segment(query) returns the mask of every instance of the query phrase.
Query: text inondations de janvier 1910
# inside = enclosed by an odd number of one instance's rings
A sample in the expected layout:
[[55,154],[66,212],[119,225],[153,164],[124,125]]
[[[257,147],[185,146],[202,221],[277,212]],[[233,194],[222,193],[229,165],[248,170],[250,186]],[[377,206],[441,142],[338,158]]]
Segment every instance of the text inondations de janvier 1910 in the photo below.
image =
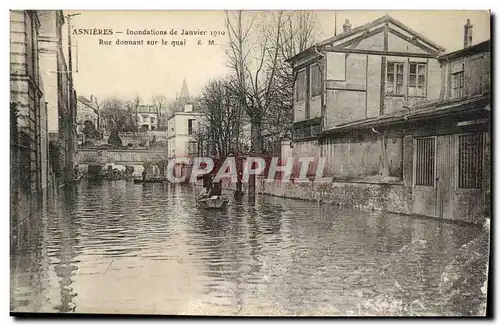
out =
[[134,47],[153,47],[157,46],[168,47],[183,47],[187,45],[208,46],[217,46],[217,37],[223,36],[227,33],[223,30],[216,30],[196,29],[190,30],[173,28],[169,29],[143,28],[145,29],[130,29],[118,30],[110,28],[103,29],[101,28],[92,28],[90,29],[74,29],[72,34],[76,36],[83,36],[90,35],[95,36],[99,46],[108,47],[114,46],[119,47],[127,46]]

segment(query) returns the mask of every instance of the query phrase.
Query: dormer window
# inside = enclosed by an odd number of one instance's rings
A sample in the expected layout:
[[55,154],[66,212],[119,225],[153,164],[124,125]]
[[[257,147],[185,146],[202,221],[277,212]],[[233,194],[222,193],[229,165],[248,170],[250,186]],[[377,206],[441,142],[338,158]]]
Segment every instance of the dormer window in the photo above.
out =
[[462,70],[451,74],[452,93],[452,97],[455,98],[462,98],[464,95],[464,71]]
[[464,75],[465,67],[463,59],[456,61],[451,63],[450,85],[451,87],[451,98],[460,98],[464,97]]

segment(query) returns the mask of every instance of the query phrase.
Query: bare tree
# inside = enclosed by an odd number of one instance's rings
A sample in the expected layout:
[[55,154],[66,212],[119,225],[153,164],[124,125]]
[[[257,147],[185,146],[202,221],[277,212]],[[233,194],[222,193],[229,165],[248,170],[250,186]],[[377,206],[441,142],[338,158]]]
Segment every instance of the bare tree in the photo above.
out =
[[319,31],[315,12],[307,11],[291,11],[283,13],[281,30],[276,32],[281,34],[281,37],[276,45],[279,47],[277,54],[279,59],[276,62],[276,77],[273,84],[272,103],[269,104],[269,108],[266,112],[263,128],[265,135],[272,141],[276,141],[283,137],[291,137],[293,92],[295,79],[292,68],[286,63],[286,59],[290,58],[312,46],[316,41],[316,37]]
[[[228,31],[229,41],[229,47],[226,53],[228,57],[228,65],[233,71],[236,77],[233,81],[232,89],[238,98],[238,104],[237,108],[238,112],[238,121],[241,121],[243,114],[247,114],[251,116],[248,111],[246,91],[247,89],[247,83],[246,72],[248,64],[251,47],[250,39],[252,28],[256,18],[256,15],[251,15],[244,25],[242,11],[238,11],[236,12],[226,12],[226,26]],[[239,145],[236,151],[240,152]],[[237,138],[239,139],[239,134]]]
[[315,41],[317,25],[313,12],[283,12],[249,13],[245,18],[242,11],[237,12],[226,12],[226,24],[229,37],[228,64],[236,76],[235,80],[232,84],[233,91],[238,95],[240,108],[248,115],[251,123],[251,143],[253,152],[262,152],[264,145],[263,135],[277,139],[290,133],[292,112],[291,108],[294,82],[291,68],[286,64],[285,60],[312,45]]
[[132,100],[125,101],[125,105],[127,113],[127,131],[130,131],[136,133],[138,130],[138,110],[141,100],[139,96],[135,96]]
[[214,80],[206,86],[200,99],[200,110],[204,115],[204,121],[202,122],[197,136],[198,140],[205,139],[213,147],[209,149],[208,154],[221,157],[225,157],[238,146],[240,125],[239,112],[238,107],[239,99],[237,95],[233,93],[230,84],[227,80]]
[[127,123],[126,118],[127,113],[124,107],[124,102],[116,98],[108,98],[110,99],[105,99],[102,103],[101,117],[104,121],[108,131],[112,132],[116,131],[117,132],[121,131],[126,128]]
[[165,96],[161,95],[157,95],[152,98],[152,101],[155,108],[155,111],[157,115],[158,123],[158,128],[162,127],[164,123],[163,123],[164,118],[168,116],[167,107],[168,109],[168,100]]

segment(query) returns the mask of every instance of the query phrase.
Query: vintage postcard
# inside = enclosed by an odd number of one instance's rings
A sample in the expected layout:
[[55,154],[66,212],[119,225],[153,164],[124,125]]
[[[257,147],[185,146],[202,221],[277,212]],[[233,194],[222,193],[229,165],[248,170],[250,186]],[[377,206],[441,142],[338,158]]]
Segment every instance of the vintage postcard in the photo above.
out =
[[116,11],[10,10],[10,314],[33,313],[116,314],[216,316],[485,316],[492,313],[488,298],[491,198],[491,68],[490,11]]

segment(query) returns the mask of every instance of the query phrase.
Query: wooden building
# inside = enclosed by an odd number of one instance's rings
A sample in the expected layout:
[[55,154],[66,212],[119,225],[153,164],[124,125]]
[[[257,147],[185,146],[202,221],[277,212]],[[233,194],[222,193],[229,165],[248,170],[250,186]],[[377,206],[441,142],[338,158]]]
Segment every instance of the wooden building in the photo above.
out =
[[384,16],[368,24],[352,29],[348,21],[344,24],[344,33],[319,43],[289,59],[294,69],[295,85],[294,95],[293,156],[326,157],[326,172],[335,181],[362,184],[382,184],[387,187],[398,187],[403,213],[472,221],[478,220],[484,213],[486,193],[486,176],[489,111],[485,109],[489,104],[489,41],[470,47],[472,25],[468,22],[465,29],[467,43],[464,50],[444,55],[445,49],[391,17]]

